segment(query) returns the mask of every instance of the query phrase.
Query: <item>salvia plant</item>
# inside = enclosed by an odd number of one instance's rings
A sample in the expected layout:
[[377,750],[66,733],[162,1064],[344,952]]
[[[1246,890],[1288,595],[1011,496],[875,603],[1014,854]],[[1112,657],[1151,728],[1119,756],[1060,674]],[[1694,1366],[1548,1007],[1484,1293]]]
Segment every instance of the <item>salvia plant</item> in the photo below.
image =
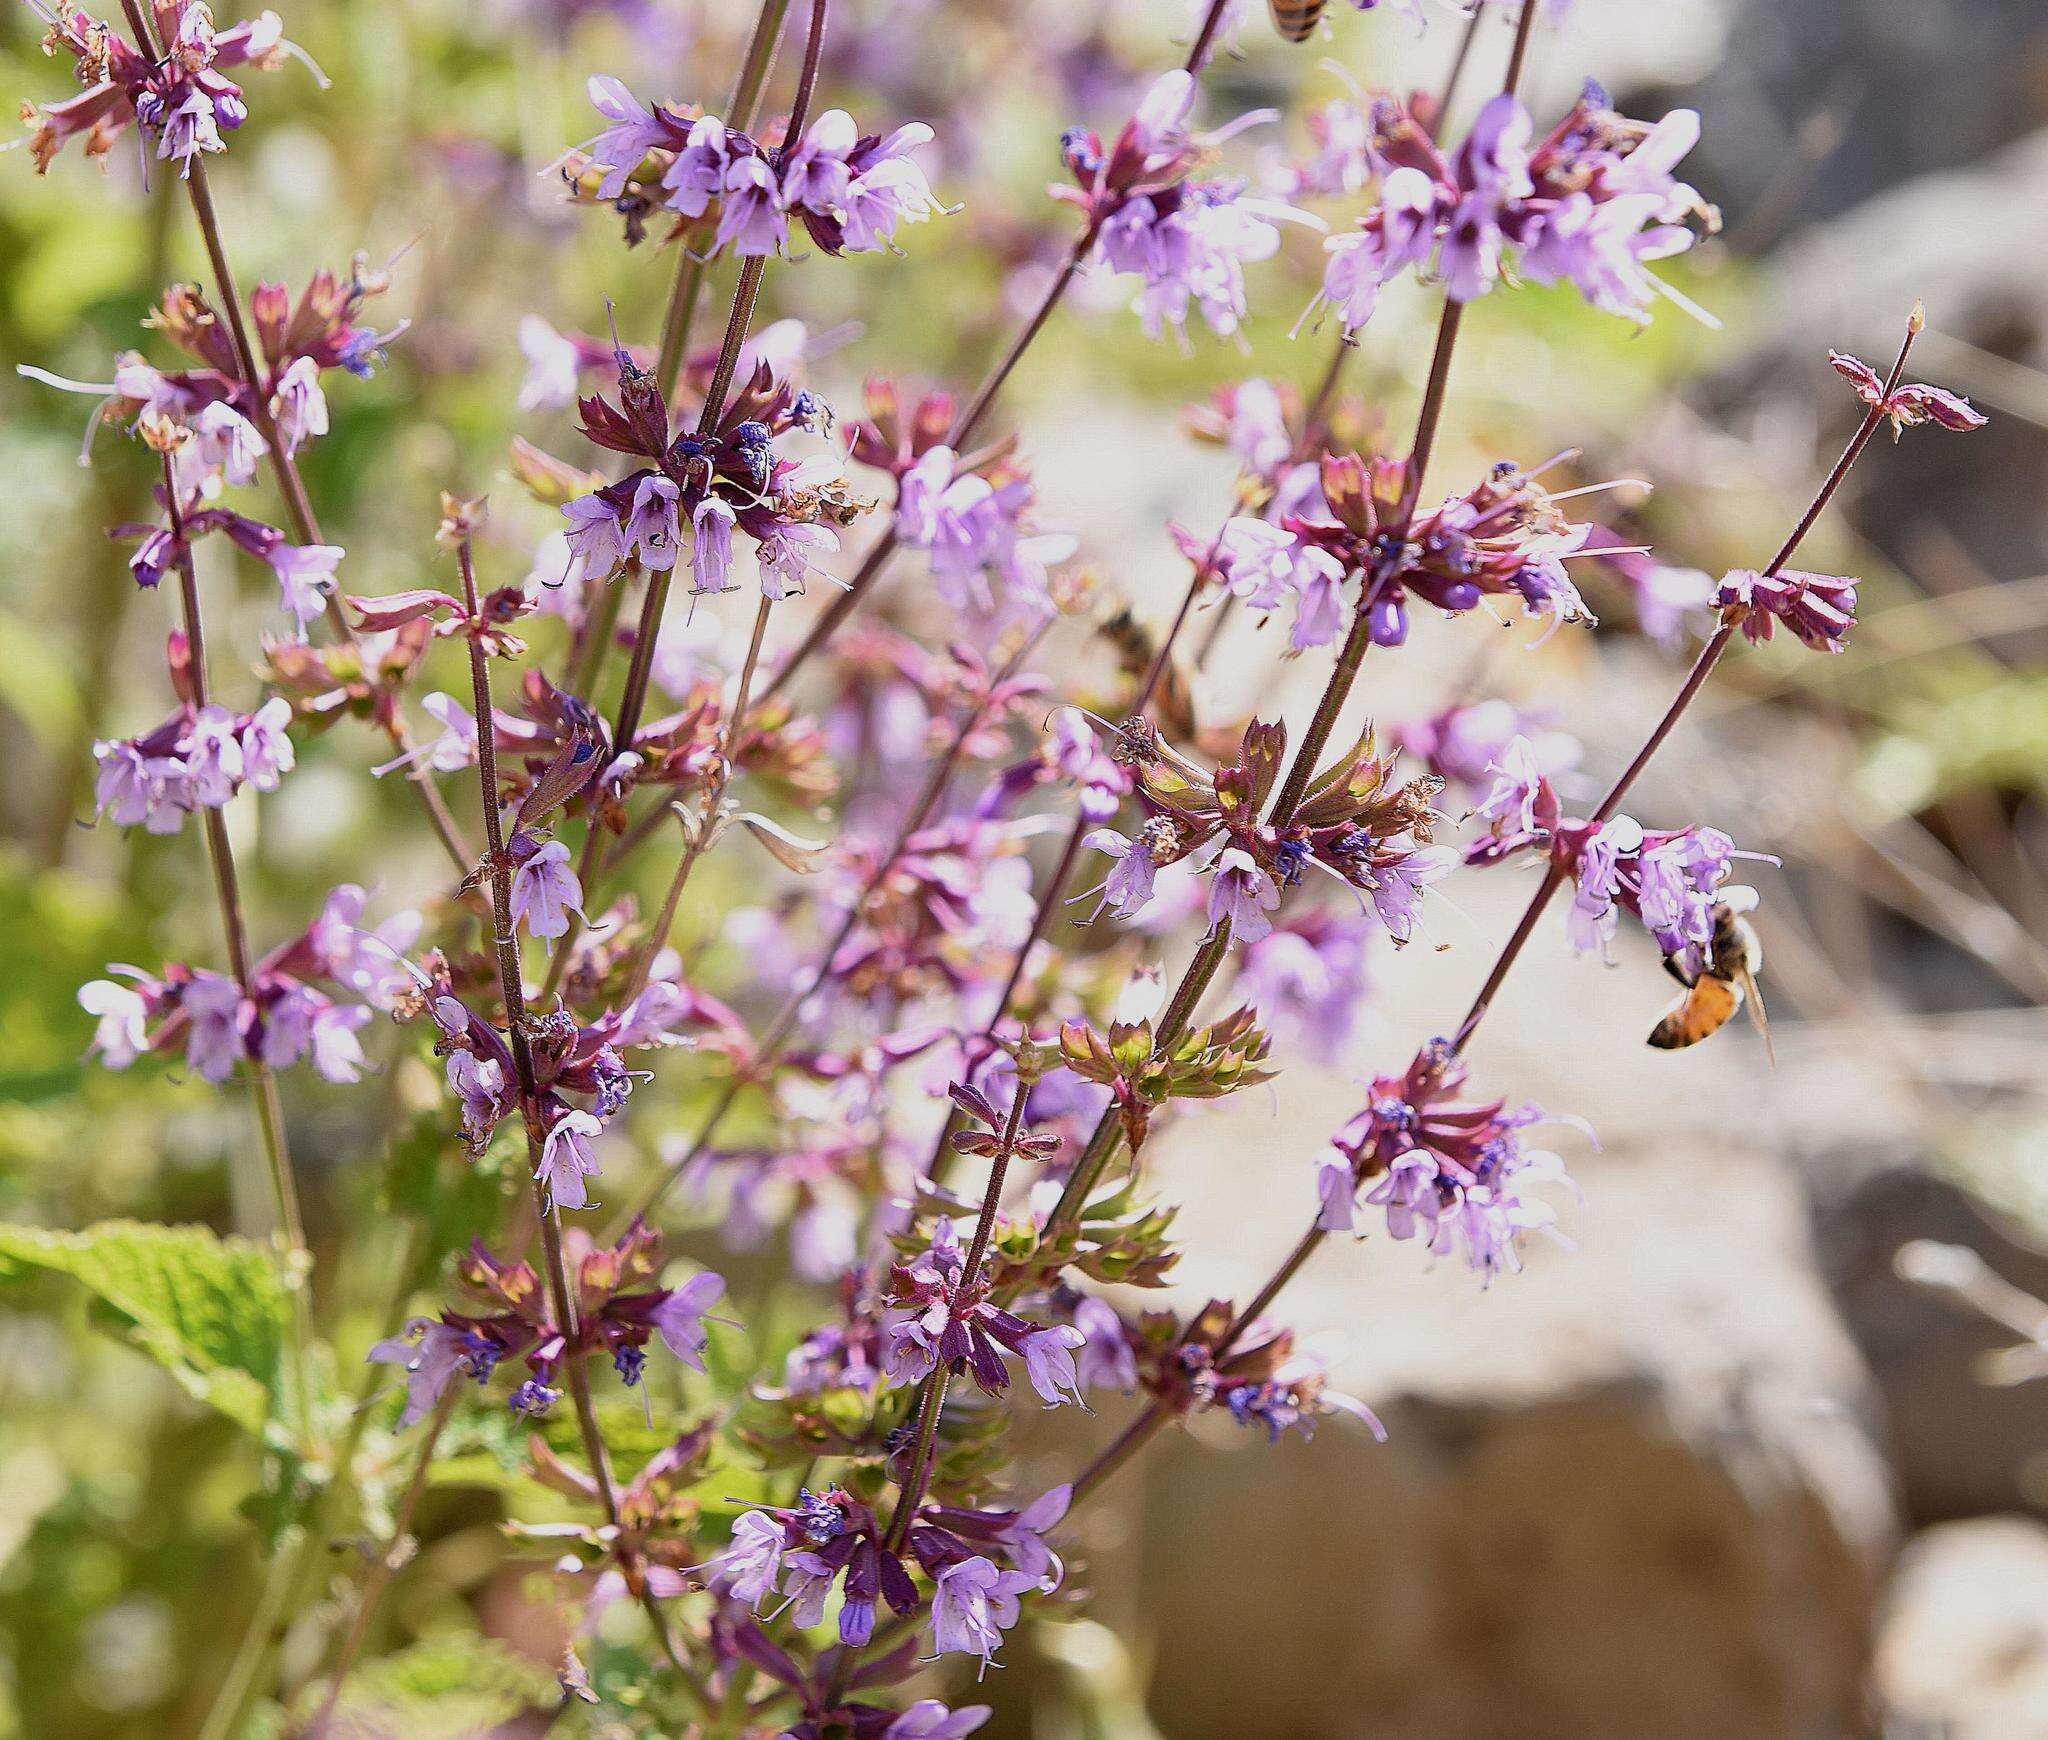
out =
[[[1783,539],[1697,599],[1714,621],[1683,682],[1603,796],[1570,814],[1556,779],[1577,753],[1563,733],[1483,694],[1381,733],[1338,731],[1363,670],[1404,656],[1417,618],[1535,618],[1544,634],[1584,632],[1583,565],[1604,562],[1653,599],[1661,566],[1532,462],[1445,476],[1432,464],[1466,311],[1525,283],[1562,283],[1620,322],[1696,313],[1656,272],[1717,222],[1680,173],[1698,117],[1629,118],[1592,83],[1563,114],[1531,115],[1519,86],[1544,9],[1526,0],[1491,96],[1364,94],[1315,107],[1293,145],[1250,156],[1239,136],[1275,115],[1217,116],[1203,77],[1249,19],[1215,0],[1133,107],[1045,142],[1065,243],[990,369],[967,391],[885,374],[841,405],[807,385],[816,334],[754,319],[764,278],[831,275],[841,255],[956,246],[961,216],[918,119],[830,107],[828,0],[765,0],[731,87],[657,91],[592,77],[590,134],[551,170],[559,195],[619,238],[618,272],[672,275],[663,330],[629,343],[597,308],[580,334],[528,319],[523,410],[576,409],[577,437],[513,451],[516,484],[560,520],[530,576],[487,574],[487,503],[452,478],[412,589],[356,592],[299,467],[340,395],[405,339],[382,272],[314,263],[293,283],[244,284],[227,256],[207,174],[300,56],[274,13],[222,27],[200,0],[126,0],[118,17],[36,2],[80,92],[30,111],[33,166],[135,149],[190,215],[213,278],[166,289],[142,339],[88,381],[22,371],[90,399],[88,452],[147,472],[151,512],[111,530],[137,586],[165,601],[163,718],[94,747],[98,823],[198,841],[218,896],[222,946],[203,960],[116,964],[77,992],[99,1064],[246,1088],[276,1216],[268,1252],[183,1228],[11,1234],[8,1256],[85,1276],[213,1259],[254,1354],[190,1376],[264,1438],[271,1586],[216,1698],[208,1732],[343,1733],[358,1668],[438,1458],[498,1456],[542,1510],[514,1521],[570,1618],[562,1706],[597,1701],[655,1733],[958,1737],[989,1711],[927,1694],[975,1684],[1033,1609],[1081,1595],[1068,1523],[1162,1429],[1213,1412],[1275,1440],[1341,1414],[1380,1434],[1283,1314],[1288,1283],[1329,1238],[1377,1234],[1490,1280],[1512,1275],[1568,1182],[1539,1110],[1470,1072],[1464,1054],[1533,932],[1554,921],[1586,952],[1654,949],[1697,996],[1755,989],[1735,843],[1707,820],[1629,814],[1635,781],[1740,636],[1838,652],[1855,628],[1856,582],[1795,568],[1802,541],[1880,427],[1979,425],[1968,403],[1907,377],[1918,311],[1886,368],[1829,358],[1864,409],[1854,435]],[[1121,688],[1077,687],[1046,638],[1115,614],[1114,587],[1084,571],[1000,406],[1012,370],[1082,282],[1112,283],[1146,337],[1237,338],[1258,273],[1288,235],[1321,240],[1322,285],[1291,339],[1312,389],[1249,375],[1190,412],[1192,434],[1228,446],[1239,478],[1207,526],[1167,530],[1188,571],[1170,627],[1123,652]],[[393,1152],[425,1148],[441,1182],[400,1202],[432,1222],[467,1172],[492,1179],[483,1224],[346,1364],[328,1342],[280,1096],[297,1070],[376,1091],[367,1038],[391,1023],[440,1088],[418,1115],[393,1099]],[[1146,1157],[1189,1107],[1264,1083],[1291,1054],[1344,1065],[1365,1085],[1355,1117],[1282,1156],[1299,1242],[1252,1296],[1181,1314],[1144,1304],[1179,1256],[1170,1188]],[[449,874],[419,912],[345,882],[300,927],[259,933],[244,905],[225,807],[290,782],[307,739],[331,732],[367,778],[402,781]],[[1458,1024],[1368,1061],[1349,1042],[1375,936],[1407,944],[1444,879],[1521,861],[1535,888]],[[1427,284],[1442,308],[1418,416],[1396,428],[1343,387],[1389,279]],[[1322,673],[1310,716],[1218,732],[1193,714],[1185,670],[1242,641]],[[235,550],[275,578],[277,625],[258,648],[209,645],[197,550]],[[1019,1485],[1008,1437],[1022,1410],[1068,1404],[1111,1416],[1107,1449],[1054,1482]],[[707,989],[676,940],[683,917],[745,953],[744,981]],[[669,1246],[715,1233],[788,1284],[734,1286]],[[746,649],[727,671],[677,637],[730,614]],[[662,1077],[690,1083],[687,1118],[636,1122],[634,1104]],[[759,898],[706,914],[726,854]],[[283,1643],[323,1626],[312,1671],[285,1672]],[[912,633],[883,604],[893,577],[922,593]],[[633,862],[658,866],[645,907],[616,890]],[[153,1304],[131,1274],[111,1295],[147,1328]],[[1223,612],[1270,629],[1218,642]],[[786,22],[796,78],[773,95]]]

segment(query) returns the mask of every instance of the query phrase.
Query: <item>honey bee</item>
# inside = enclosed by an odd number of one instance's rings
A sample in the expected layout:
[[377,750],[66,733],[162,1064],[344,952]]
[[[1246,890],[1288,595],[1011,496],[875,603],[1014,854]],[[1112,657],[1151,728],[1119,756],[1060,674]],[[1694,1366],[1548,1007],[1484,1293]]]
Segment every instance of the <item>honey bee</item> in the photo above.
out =
[[1647,1042],[1657,1049],[1674,1050],[1692,1046],[1716,1032],[1746,1005],[1764,1041],[1767,1057],[1775,1068],[1775,1058],[1766,1012],[1756,977],[1763,964],[1763,948],[1753,928],[1741,914],[1756,903],[1753,891],[1730,889],[1730,898],[1714,907],[1712,936],[1706,966],[1694,975],[1677,956],[1665,957],[1665,969],[1687,989],[1652,1029]]
[[1268,0],[1270,16],[1277,32],[1283,40],[1296,43],[1308,40],[1319,22],[1327,4],[1327,0]]

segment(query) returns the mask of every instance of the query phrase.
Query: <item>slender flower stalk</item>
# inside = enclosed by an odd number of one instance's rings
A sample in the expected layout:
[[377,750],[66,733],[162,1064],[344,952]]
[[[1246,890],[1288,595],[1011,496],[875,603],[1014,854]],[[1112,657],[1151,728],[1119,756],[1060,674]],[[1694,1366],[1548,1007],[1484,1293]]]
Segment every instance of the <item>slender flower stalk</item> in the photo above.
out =
[[[290,445],[281,438],[271,406],[266,376],[253,344],[239,285],[229,262],[205,164],[196,154],[186,163],[185,186],[212,269],[240,375],[248,387],[254,421],[268,449],[268,457],[295,534],[303,546],[325,543]],[[415,790],[442,847],[456,867],[465,869],[473,858],[436,787],[425,777],[412,777],[405,782]],[[122,0],[123,9],[139,47],[154,60],[161,60],[164,51],[142,0]],[[336,593],[328,593],[324,608],[336,638],[354,647],[357,638]],[[410,757],[413,748],[408,725],[395,707],[388,720],[388,730],[401,757]]]
[[[1794,527],[1761,573],[1768,578],[1783,571],[1884,420],[1886,403],[1898,387],[1924,319],[1916,306],[1880,399],[1873,403]],[[1732,624],[1719,627],[1707,640],[1676,694],[1593,814],[1595,824],[1613,817],[1637,780],[1707,682],[1737,630]],[[1467,1047],[1565,877],[1554,865],[1548,870],[1494,961],[1448,1048],[1453,1059]],[[1237,1313],[1215,1347],[1214,1358],[1226,1358],[1306,1264],[1329,1234],[1313,1222],[1248,1304]],[[1074,1480],[1076,1500],[1095,1491],[1175,1415],[1172,1406],[1155,1399]]]
[[[1345,706],[1372,636],[1371,615],[1362,596],[1339,656],[1274,799],[1269,821],[1283,829],[1292,819],[1319,768],[1328,740]],[[1398,544],[1422,499],[1422,486],[1448,395],[1451,361],[1462,323],[1463,302],[1447,295],[1438,328],[1429,373],[1406,466],[1399,515],[1388,536]],[[1121,1142],[1123,1130],[1114,1106],[1105,1110],[1046,1225],[1046,1237],[1053,1238],[1069,1232]],[[1212,927],[1173,993],[1168,1017],[1155,1029],[1155,1055],[1179,1038],[1184,1025],[1227,956],[1228,924]],[[1521,9],[1502,94],[1515,96],[1537,7],[1526,3]]]
[[[295,1407],[304,1419],[309,1400],[306,1387],[307,1356],[312,1334],[307,1285],[309,1263],[296,1182],[275,1076],[261,1056],[249,1056],[242,1063],[255,1106],[275,1220],[281,1281],[292,1303],[293,1331],[289,1341]],[[253,995],[254,976],[239,878],[222,811],[216,806],[201,806],[202,825],[230,969],[244,999]],[[202,611],[192,550],[183,535],[182,516],[171,453],[162,454],[165,501],[175,548],[191,686],[196,704],[203,709],[211,703]]]
[[[673,572],[673,565],[649,570],[621,701],[611,740],[622,751],[632,746],[642,721]],[[748,256],[741,266],[725,331],[695,429],[701,438],[715,429],[725,408],[741,351],[750,329],[768,256]],[[819,76],[830,0],[812,0],[805,54],[785,132],[785,152],[794,151],[802,137]],[[740,81],[743,90],[751,78],[757,96],[780,21],[780,9],[772,23],[765,7]],[[593,821],[584,838],[578,871],[579,881],[587,886],[594,878],[603,846],[603,831]],[[582,927],[575,919],[555,956],[544,988],[552,995]],[[672,385],[663,384],[664,398],[672,392]]]
[[[608,1451],[592,1400],[583,1350],[576,1340],[577,1308],[563,1253],[560,1213],[544,1180],[545,1137],[527,1023],[527,1013],[512,904],[512,862],[506,855],[492,730],[478,731],[478,765],[494,923],[495,954],[508,1043],[515,1065],[528,1150],[528,1169],[543,1253],[543,1271],[555,1322],[571,1341],[562,1363],[590,1470],[608,1525],[618,1528],[621,1514]],[[486,722],[494,717],[488,657],[481,635],[468,635],[475,717]],[[464,599],[472,624],[482,618],[470,540],[465,530],[456,547]],[[670,1661],[680,1667],[681,1658],[665,1616],[643,1582],[641,1602]],[[421,1456],[422,1467],[431,1455],[431,1445]]]

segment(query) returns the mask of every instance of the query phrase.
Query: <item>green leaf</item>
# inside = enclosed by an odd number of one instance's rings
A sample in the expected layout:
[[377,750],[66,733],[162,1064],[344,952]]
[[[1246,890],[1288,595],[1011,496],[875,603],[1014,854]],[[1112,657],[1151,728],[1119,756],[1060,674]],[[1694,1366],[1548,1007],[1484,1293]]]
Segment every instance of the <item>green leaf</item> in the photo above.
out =
[[555,1703],[561,1692],[555,1675],[547,1668],[487,1637],[465,1635],[426,1640],[361,1666],[348,1678],[334,1731],[402,1735],[407,1740],[461,1740],[524,1712]]
[[116,1330],[162,1365],[189,1393],[254,1433],[263,1432],[279,1382],[290,1308],[271,1252],[246,1240],[222,1237],[201,1226],[167,1227],[115,1220],[74,1233],[0,1224],[0,1282],[34,1270],[70,1275],[90,1292],[97,1320]]

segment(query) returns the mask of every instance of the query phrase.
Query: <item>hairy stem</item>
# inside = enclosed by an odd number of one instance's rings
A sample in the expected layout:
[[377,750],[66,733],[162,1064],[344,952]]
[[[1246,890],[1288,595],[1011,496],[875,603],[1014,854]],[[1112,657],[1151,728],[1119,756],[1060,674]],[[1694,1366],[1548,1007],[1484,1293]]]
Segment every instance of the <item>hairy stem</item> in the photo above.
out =
[[[545,1138],[526,1022],[526,1007],[511,901],[512,866],[505,852],[493,736],[489,723],[493,716],[489,661],[479,638],[468,636],[474,705],[479,722],[479,775],[495,929],[495,952],[508,1039],[519,1084],[533,1200],[543,1251],[543,1268],[556,1327],[568,1344],[561,1364],[592,1475],[608,1525],[618,1527],[620,1511],[608,1453],[594,1409],[571,1285],[564,1259],[559,1211],[541,1177]],[[480,603],[470,544],[465,537],[457,551],[466,605],[474,621]],[[643,1595],[643,1605],[669,1658],[680,1661],[665,1617],[650,1595]]]
[[[274,1073],[260,1057],[246,1057],[240,1068],[252,1091],[272,1202],[280,1275],[292,1304],[293,1332],[288,1344],[295,1408],[303,1424],[310,1424],[306,1366],[312,1333],[307,1287],[308,1256],[295,1178]],[[221,809],[203,804],[199,811],[230,969],[244,999],[253,999],[256,990],[239,876]],[[192,693],[196,705],[203,710],[211,701],[201,605],[192,551],[184,538],[183,517],[170,453],[162,454],[164,498],[176,556]]]

